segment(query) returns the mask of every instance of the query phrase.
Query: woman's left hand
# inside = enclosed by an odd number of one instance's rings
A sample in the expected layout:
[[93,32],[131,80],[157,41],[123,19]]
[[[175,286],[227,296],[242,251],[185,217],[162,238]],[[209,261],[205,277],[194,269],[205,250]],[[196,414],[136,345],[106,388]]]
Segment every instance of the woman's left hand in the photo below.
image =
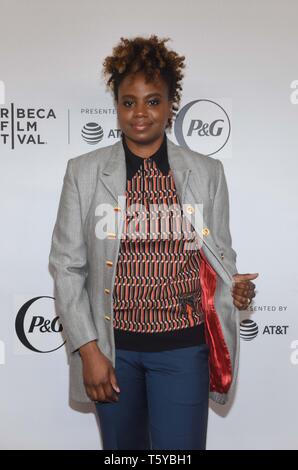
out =
[[259,274],[255,273],[253,274],[236,274],[233,276],[234,282],[231,291],[233,299],[234,304],[238,310],[243,310],[247,309],[251,302],[251,301],[255,296],[255,284],[251,281],[257,278]]

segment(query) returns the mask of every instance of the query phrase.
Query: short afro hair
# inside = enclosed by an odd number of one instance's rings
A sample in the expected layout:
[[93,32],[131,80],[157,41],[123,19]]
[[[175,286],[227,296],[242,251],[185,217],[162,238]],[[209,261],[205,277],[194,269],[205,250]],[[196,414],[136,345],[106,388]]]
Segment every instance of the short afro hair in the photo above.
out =
[[[172,113],[174,117],[179,107],[182,87],[181,83],[183,76],[182,70],[185,66],[184,61],[186,56],[180,56],[174,51],[168,49],[165,44],[171,38],[159,38],[155,35],[151,35],[149,38],[137,37],[130,39],[121,37],[120,41],[113,49],[113,54],[105,58],[103,64],[103,71],[107,86],[112,90],[116,102],[118,102],[118,89],[120,84],[127,74],[135,74],[141,70],[148,81],[154,81],[159,75],[163,78],[167,84],[169,92],[169,101],[172,101]],[[172,127],[172,119],[170,116],[167,127]]]

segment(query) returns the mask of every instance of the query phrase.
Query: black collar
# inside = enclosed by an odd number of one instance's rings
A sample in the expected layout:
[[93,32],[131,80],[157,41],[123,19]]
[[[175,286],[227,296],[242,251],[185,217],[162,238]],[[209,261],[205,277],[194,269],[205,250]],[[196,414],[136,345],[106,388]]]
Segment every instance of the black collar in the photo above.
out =
[[[143,169],[144,158],[134,154],[129,148],[126,143],[124,134],[122,134],[122,141],[125,154],[127,173],[127,179],[131,179],[135,174],[142,166]],[[164,175],[167,175],[170,169],[168,160],[167,145],[167,140],[165,132],[164,134],[164,138],[162,143],[158,150],[152,155],[147,159],[153,160]]]

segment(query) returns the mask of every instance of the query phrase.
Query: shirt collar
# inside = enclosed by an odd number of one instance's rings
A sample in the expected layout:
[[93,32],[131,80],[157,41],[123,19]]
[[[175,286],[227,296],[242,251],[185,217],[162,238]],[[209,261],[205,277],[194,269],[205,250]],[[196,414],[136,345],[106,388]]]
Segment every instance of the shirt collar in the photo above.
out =
[[[131,179],[140,168],[143,167],[144,160],[145,159],[137,155],[132,152],[127,145],[124,134],[122,134],[122,142],[125,154],[127,173],[127,179]],[[167,140],[165,132],[164,137],[162,142],[158,150],[152,155],[148,159],[153,160],[164,175],[167,175],[170,169],[168,160],[167,145]]]

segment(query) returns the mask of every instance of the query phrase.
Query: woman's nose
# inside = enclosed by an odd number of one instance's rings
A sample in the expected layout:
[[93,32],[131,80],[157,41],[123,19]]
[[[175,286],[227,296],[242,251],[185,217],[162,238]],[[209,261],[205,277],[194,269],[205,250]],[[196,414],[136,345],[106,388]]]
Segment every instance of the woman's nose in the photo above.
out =
[[138,117],[143,116],[147,114],[147,110],[145,105],[142,103],[137,103],[135,107],[135,117],[136,115]]

